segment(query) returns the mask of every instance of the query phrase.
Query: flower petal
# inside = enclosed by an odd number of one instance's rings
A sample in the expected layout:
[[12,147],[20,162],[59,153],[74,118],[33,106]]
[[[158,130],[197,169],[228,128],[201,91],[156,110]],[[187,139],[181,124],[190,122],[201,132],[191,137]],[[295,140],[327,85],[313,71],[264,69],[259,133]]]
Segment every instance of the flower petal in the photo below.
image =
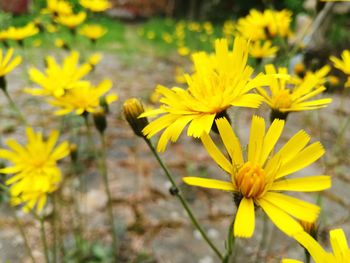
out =
[[331,177],[326,175],[318,175],[316,176],[311,176],[300,178],[287,179],[276,181],[273,184],[270,189],[270,190],[279,191],[287,191],[308,192],[312,192],[319,191],[327,189],[331,187]]
[[244,238],[249,238],[253,235],[255,227],[255,215],[254,202],[252,198],[243,198],[240,203],[237,212],[234,224],[234,236]]
[[234,185],[230,182],[223,181],[219,180],[202,178],[196,177],[184,177],[183,180],[185,183],[191,185],[205,188],[216,189],[227,191],[235,191]]

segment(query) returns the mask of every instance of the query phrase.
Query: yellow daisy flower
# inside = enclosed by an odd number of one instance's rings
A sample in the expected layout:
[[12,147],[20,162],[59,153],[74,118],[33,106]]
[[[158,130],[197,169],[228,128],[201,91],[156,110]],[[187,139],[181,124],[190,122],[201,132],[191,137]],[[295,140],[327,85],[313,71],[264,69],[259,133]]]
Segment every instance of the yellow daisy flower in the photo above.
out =
[[219,39],[215,41],[215,54],[209,55],[203,52],[196,53],[192,56],[194,64],[194,74],[186,76],[188,87],[186,90],[176,87],[171,89],[161,86],[157,86],[157,91],[163,96],[160,101],[163,105],[157,109],[145,112],[141,117],[155,116],[161,114],[166,114],[161,117],[153,121],[144,129],[144,133],[149,138],[164,129],[157,146],[158,151],[164,151],[169,140],[176,141],[187,124],[189,124],[187,132],[187,136],[199,137],[204,133],[209,133],[212,126],[217,115],[224,114],[229,107],[234,106],[257,108],[260,104],[262,100],[261,95],[249,93],[254,87],[266,85],[268,83],[269,77],[262,74],[252,77],[253,72],[253,68],[247,65],[248,53],[249,46],[247,41],[241,38],[236,38],[234,42],[233,51],[229,51],[228,44],[226,39]]
[[90,112],[92,113],[99,109],[100,103],[101,98],[105,96],[105,101],[108,105],[117,100],[118,96],[115,94],[104,95],[112,88],[112,82],[109,80],[104,80],[97,86],[92,86],[90,82],[86,81],[79,82],[74,84],[71,89],[66,92],[64,96],[59,97],[50,99],[49,102],[52,105],[61,108],[54,113],[57,115],[65,115],[74,112],[78,115],[82,115],[83,113]]
[[85,25],[79,30],[79,34],[84,36],[88,38],[93,41],[95,41],[103,36],[107,33],[107,29],[97,24],[88,24],[90,25]]
[[15,174],[6,181],[6,185],[10,185],[11,203],[13,205],[24,204],[23,209],[26,212],[32,210],[36,204],[37,212],[41,212],[46,202],[48,194],[54,192],[58,187],[62,179],[61,172],[57,165],[57,161],[63,158],[69,154],[69,144],[65,141],[55,148],[59,135],[59,131],[53,131],[49,136],[47,140],[43,140],[43,136],[41,132],[35,133],[32,128],[27,127],[26,130],[28,140],[27,144],[23,146],[13,139],[8,140],[6,143],[10,150],[4,149],[0,149],[0,158],[10,161],[13,165],[0,169],[0,173],[9,174]]
[[75,29],[76,27],[84,22],[86,18],[86,13],[84,12],[79,12],[78,14],[60,15],[55,19],[56,22],[71,29]]
[[[332,247],[333,253],[327,252],[323,249],[317,241],[306,232],[301,232],[294,236],[297,241],[306,248],[309,253],[316,263],[350,263],[350,249],[347,242],[346,237],[342,229],[335,229],[330,231],[330,242]],[[290,259],[283,259],[281,263],[301,263],[301,261]]]
[[21,63],[22,59],[22,57],[21,56],[17,56],[12,59],[13,53],[14,53],[14,49],[13,48],[9,48],[6,54],[4,54],[2,49],[0,49],[0,78],[5,76]]
[[[270,94],[263,88],[257,88],[258,93],[264,97],[264,101],[272,110],[271,118],[273,119],[276,117],[285,120],[289,112],[294,112],[308,110],[312,110],[326,107],[332,102],[332,98],[325,98],[313,100],[309,100],[327,89],[323,86],[319,86],[319,78],[309,74],[299,85],[293,85],[293,80],[279,79],[271,79],[271,83],[269,84],[270,90]],[[265,70],[267,74],[287,74],[287,68],[279,68],[277,73],[276,68],[270,64],[265,66]]]
[[94,67],[98,64],[99,64],[103,57],[102,53],[96,52],[98,53],[94,53],[88,57],[88,63],[93,67]]
[[313,163],[324,154],[324,149],[318,141],[306,147],[310,137],[302,130],[297,133],[276,153],[270,156],[283,130],[285,122],[281,120],[275,120],[265,134],[265,122],[263,118],[254,116],[252,122],[246,162],[244,160],[241,145],[230,124],[225,118],[216,119],[216,123],[221,138],[230,158],[228,159],[223,155],[208,134],[204,133],[201,137],[202,143],[210,155],[220,167],[230,175],[230,181],[225,181],[194,177],[183,177],[184,182],[191,185],[228,191],[233,193],[238,208],[236,213],[233,230],[235,236],[239,237],[248,238],[253,235],[255,226],[255,208],[260,206],[274,224],[282,231],[290,236],[303,230],[301,225],[294,218],[308,222],[314,222],[317,218],[320,210],[318,206],[281,193],[281,191],[312,192],[326,189],[331,186],[331,176],[320,175],[298,178],[286,179],[285,177]]
[[48,95],[56,97],[59,97],[65,94],[65,91],[71,88],[74,84],[82,79],[86,75],[90,72],[92,68],[90,64],[86,63],[79,65],[79,53],[76,51],[72,51],[69,56],[65,58],[62,65],[59,65],[56,61],[54,57],[50,56],[46,57],[46,68],[44,74],[35,67],[31,67],[28,72],[31,80],[41,86],[39,88],[26,88],[25,91],[32,95]]
[[299,85],[308,78],[311,77],[312,77],[318,80],[317,83],[318,86],[324,85],[325,84],[327,80],[327,76],[331,69],[329,65],[326,65],[321,68],[315,71],[307,70],[309,71],[304,72],[304,75],[301,79],[299,76],[300,74],[296,76],[294,76],[291,80],[295,85]]
[[71,4],[69,2],[62,0],[47,0],[47,8],[42,12],[46,13],[50,13],[54,15],[54,16],[61,15],[69,15],[73,12]]
[[350,50],[344,50],[341,55],[341,59],[338,58],[334,56],[331,56],[330,59],[333,63],[334,67],[344,72],[348,77],[346,84],[345,82],[345,87],[350,87]]
[[275,57],[277,52],[278,52],[279,48],[275,46],[272,46],[272,42],[270,41],[264,41],[266,42],[259,41],[255,41],[257,42],[253,42],[250,46],[249,52],[250,56],[255,57],[253,58],[261,59],[267,57]]
[[93,12],[101,12],[105,11],[113,6],[111,4],[108,0],[80,0],[79,2],[84,8],[88,9]]
[[249,14],[245,17],[239,19],[237,23],[237,30],[239,34],[245,38],[253,41],[262,40],[273,38],[277,36],[286,37],[291,34],[290,30],[290,26],[292,19],[292,14],[290,11],[286,10],[277,11],[268,9],[262,12],[252,9]]
[[7,30],[7,38],[11,40],[14,40],[20,42],[27,38],[37,34],[39,31],[39,30],[35,25],[34,23],[29,23],[25,26],[21,27],[9,27]]

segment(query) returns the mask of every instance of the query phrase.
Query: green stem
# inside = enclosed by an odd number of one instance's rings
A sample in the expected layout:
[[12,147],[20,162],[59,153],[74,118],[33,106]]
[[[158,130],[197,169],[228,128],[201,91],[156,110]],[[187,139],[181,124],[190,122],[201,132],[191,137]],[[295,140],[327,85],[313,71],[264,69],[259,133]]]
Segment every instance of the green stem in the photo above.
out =
[[10,208],[12,212],[15,219],[16,224],[19,230],[25,245],[27,252],[31,259],[33,263],[36,263],[36,261],[32,253],[32,251],[29,245],[28,239],[27,239],[24,228],[21,223],[16,213],[12,207],[10,205]]
[[107,196],[107,210],[110,222],[111,231],[112,235],[112,240],[113,250],[115,251],[115,255],[117,255],[118,248],[117,245],[118,245],[117,241],[116,228],[114,222],[113,208],[111,194],[109,186],[108,174],[106,162],[106,143],[104,135],[100,132],[100,138],[102,147],[100,160],[99,164],[100,168],[100,171],[102,175],[106,194]]
[[5,95],[8,100],[11,107],[16,113],[21,121],[24,125],[27,125],[27,122],[25,118],[15,103],[12,99],[8,92],[6,92],[8,91],[3,89],[3,91]]
[[258,248],[258,253],[257,251],[255,262],[259,262],[260,258],[260,251],[265,249],[265,244],[267,243],[268,227],[268,222],[266,214],[264,212],[263,217],[263,226],[262,235]]
[[46,236],[45,227],[44,225],[45,221],[44,223],[44,218],[38,216],[39,221],[40,223],[40,227],[41,237],[43,245],[44,250],[45,258],[46,263],[48,263],[50,262],[49,257],[47,241]]
[[56,194],[58,193],[54,193],[52,196],[53,212],[52,222],[52,226],[53,230],[52,229],[53,237],[53,262],[56,263],[57,255],[57,236],[58,238],[57,229],[57,201]]
[[145,141],[149,147],[164,171],[174,190],[173,192],[179,200],[183,207],[187,213],[192,223],[200,233],[201,235],[208,244],[220,259],[220,260],[224,260],[224,258],[221,253],[218,249],[209,238],[206,234],[193,214],[185,199],[182,195],[176,184],[169,171],[159,156],[153,145],[150,140],[146,139],[148,138],[143,137]]
[[227,251],[225,256],[222,262],[225,263],[229,263],[232,255],[233,249],[234,251],[235,241],[235,235],[234,237],[233,233],[234,219],[230,225],[227,236]]

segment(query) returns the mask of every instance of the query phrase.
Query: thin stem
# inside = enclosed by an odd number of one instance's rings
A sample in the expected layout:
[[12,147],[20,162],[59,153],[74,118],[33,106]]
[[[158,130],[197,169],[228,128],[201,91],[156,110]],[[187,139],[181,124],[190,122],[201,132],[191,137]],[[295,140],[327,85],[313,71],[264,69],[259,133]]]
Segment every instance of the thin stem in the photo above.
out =
[[265,244],[267,243],[268,227],[268,222],[266,214],[264,212],[263,217],[263,226],[262,235],[258,248],[257,255],[255,261],[255,262],[259,262],[260,258],[260,251],[265,249]]
[[45,218],[38,216],[39,221],[40,223],[40,227],[41,237],[43,245],[44,250],[45,258],[46,263],[47,263],[51,262],[49,260],[48,248],[45,229],[44,222],[45,224],[44,219]]
[[112,240],[113,250],[115,251],[115,255],[117,255],[118,248],[117,245],[117,241],[116,228],[114,222],[113,208],[111,194],[109,186],[108,174],[106,162],[106,141],[104,136],[101,132],[100,134],[100,138],[102,147],[100,159],[99,163],[100,169],[103,179],[105,190],[107,197],[107,210],[110,222],[110,224],[112,235]]
[[36,261],[32,253],[32,251],[29,245],[28,239],[27,239],[24,228],[21,223],[16,213],[12,207],[10,205],[10,208],[12,212],[15,219],[16,224],[19,230],[25,245],[27,252],[31,259],[33,263],[36,263]]
[[200,233],[201,235],[208,244],[220,259],[220,260],[224,260],[224,258],[221,253],[218,249],[209,238],[206,234],[193,214],[185,199],[182,195],[176,184],[169,171],[159,156],[153,145],[149,139],[143,137],[145,141],[149,147],[164,171],[174,190],[173,192],[179,200],[183,207],[187,213],[192,223]]
[[227,236],[227,251],[225,256],[222,262],[225,263],[229,263],[232,255],[233,249],[234,251],[235,241],[235,235],[234,237],[233,233],[234,219],[230,225]]
[[58,193],[54,193],[52,196],[53,211],[52,224],[53,232],[52,230],[53,236],[53,262],[56,263],[57,257],[57,239],[58,235],[57,230],[57,201],[56,194]]
[[11,107],[16,113],[21,121],[24,125],[27,125],[27,122],[25,118],[19,109],[16,104],[12,99],[8,92],[6,92],[8,91],[3,89],[3,91],[5,95],[8,100]]

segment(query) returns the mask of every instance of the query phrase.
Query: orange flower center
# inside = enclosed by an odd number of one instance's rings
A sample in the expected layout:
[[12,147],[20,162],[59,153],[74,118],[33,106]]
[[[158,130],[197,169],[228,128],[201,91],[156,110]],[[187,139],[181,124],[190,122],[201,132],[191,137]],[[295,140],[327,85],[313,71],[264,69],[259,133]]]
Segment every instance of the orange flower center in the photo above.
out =
[[292,102],[290,91],[287,89],[282,89],[284,90],[280,90],[278,94],[277,93],[273,100],[274,102],[273,108],[277,109],[288,108],[291,106]]
[[265,189],[266,181],[266,174],[264,170],[260,166],[256,164],[252,164],[251,162],[246,162],[239,170],[235,177],[235,182],[237,187],[244,197],[249,198],[257,198],[262,195]]

